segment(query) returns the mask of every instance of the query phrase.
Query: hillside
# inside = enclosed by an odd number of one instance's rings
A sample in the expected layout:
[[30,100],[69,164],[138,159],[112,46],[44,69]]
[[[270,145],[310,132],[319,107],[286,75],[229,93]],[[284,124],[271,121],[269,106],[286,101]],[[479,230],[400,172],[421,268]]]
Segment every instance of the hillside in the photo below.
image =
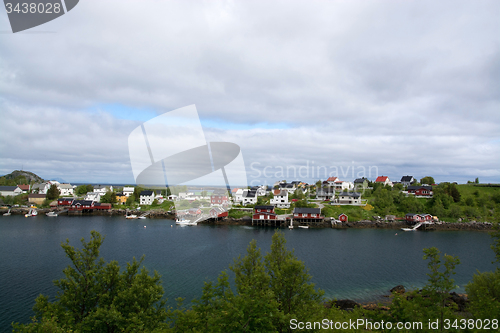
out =
[[35,174],[31,172],[27,171],[16,170],[11,173],[4,176],[0,177],[0,185],[8,185],[27,184],[40,183],[45,181],[42,178]]

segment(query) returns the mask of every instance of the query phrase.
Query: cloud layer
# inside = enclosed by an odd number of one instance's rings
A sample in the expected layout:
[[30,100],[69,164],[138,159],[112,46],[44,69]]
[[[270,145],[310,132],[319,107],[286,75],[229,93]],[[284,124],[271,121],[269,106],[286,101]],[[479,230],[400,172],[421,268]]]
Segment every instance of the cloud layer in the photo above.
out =
[[72,11],[58,19],[23,33],[11,34],[6,15],[0,17],[0,91],[0,174],[24,167],[46,178],[58,177],[75,182],[133,182],[127,146],[127,135],[141,123],[161,113],[196,103],[208,140],[236,142],[241,146],[251,180],[256,173],[250,167],[298,167],[314,163],[323,166],[377,166],[380,173],[397,179],[409,173],[417,177],[432,175],[438,180],[464,181],[478,177],[482,181],[499,182],[500,78],[499,2],[493,1],[469,2],[445,1],[393,2],[298,1],[290,2],[177,1],[162,2],[152,1],[82,1]]

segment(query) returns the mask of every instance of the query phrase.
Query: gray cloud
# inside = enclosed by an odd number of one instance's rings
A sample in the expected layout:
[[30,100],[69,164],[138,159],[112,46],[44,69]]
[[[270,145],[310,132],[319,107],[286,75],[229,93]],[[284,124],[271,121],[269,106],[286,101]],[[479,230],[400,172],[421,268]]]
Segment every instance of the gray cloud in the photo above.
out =
[[[113,104],[160,113],[195,103],[203,119],[225,122],[221,129],[210,129],[208,137],[240,144],[247,163],[254,161],[276,165],[304,165],[307,160],[324,165],[361,163],[378,166],[381,173],[405,174],[410,172],[442,175],[443,180],[464,180],[477,176],[499,182],[499,78],[500,72],[498,2],[442,1],[354,3],[344,2],[242,2],[216,1],[203,3],[142,1],[86,1],[63,17],[32,30],[56,32],[51,34],[0,34],[0,116],[2,120],[0,138],[0,172],[9,173],[25,160],[25,169],[38,168],[49,177],[61,173],[62,178],[103,182],[107,179],[130,181],[131,177],[126,138],[138,122],[116,113],[107,114],[105,105]],[[231,124],[255,125],[255,129],[231,130]],[[0,21],[0,30],[10,30],[6,19]],[[104,109],[103,113],[88,111],[97,108]],[[265,122],[271,129],[257,128]]]

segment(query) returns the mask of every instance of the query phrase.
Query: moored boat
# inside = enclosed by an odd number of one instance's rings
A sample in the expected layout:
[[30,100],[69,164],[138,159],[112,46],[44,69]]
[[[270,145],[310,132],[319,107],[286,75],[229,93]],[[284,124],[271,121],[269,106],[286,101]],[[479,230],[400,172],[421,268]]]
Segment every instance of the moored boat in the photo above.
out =
[[53,217],[57,217],[58,215],[56,212],[52,211],[47,213],[46,212],[46,216]]
[[30,208],[29,212],[26,215],[25,213],[25,217],[29,217],[38,215],[37,210],[34,208]]
[[175,222],[178,225],[184,226],[197,225],[197,222],[193,222],[190,220],[180,219],[182,220],[176,219]]

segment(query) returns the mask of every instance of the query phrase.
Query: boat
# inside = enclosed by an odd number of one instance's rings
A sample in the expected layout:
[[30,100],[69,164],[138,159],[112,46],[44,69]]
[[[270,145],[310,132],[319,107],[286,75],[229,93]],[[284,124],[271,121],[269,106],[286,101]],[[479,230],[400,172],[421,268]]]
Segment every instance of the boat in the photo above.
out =
[[128,219],[137,219],[138,218],[137,215],[132,214],[130,215],[126,215],[125,218]]
[[299,226],[297,227],[307,229],[310,227],[308,226]]
[[26,215],[25,213],[25,217],[35,216],[38,215],[37,210],[33,208],[30,208],[29,212]]
[[47,213],[46,212],[46,216],[53,217],[57,217],[58,215],[56,212],[52,211]]
[[401,228],[401,230],[406,231],[416,231],[416,229],[412,228]]
[[8,212],[3,214],[3,216],[10,216],[11,215],[11,211],[9,208]]
[[179,220],[180,219],[176,219],[175,222],[178,225],[184,226],[193,225],[197,225],[197,222],[191,222],[191,220],[187,220],[183,219]]

